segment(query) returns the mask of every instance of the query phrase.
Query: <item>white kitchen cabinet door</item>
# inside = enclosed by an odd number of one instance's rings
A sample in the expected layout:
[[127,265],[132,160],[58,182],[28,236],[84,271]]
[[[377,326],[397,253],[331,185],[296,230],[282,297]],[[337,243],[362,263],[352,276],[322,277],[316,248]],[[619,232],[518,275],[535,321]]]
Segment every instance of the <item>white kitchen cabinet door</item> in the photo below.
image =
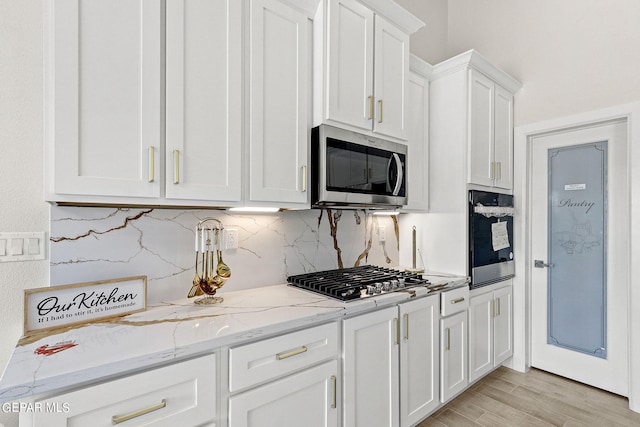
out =
[[494,325],[493,321],[494,311],[494,301],[492,291],[481,295],[475,296],[470,299],[469,312],[469,381],[473,381],[485,375],[493,369],[494,365]]
[[329,0],[328,9],[328,39],[326,88],[327,92],[326,111],[324,118],[339,123],[350,125],[368,131],[372,130],[374,95],[373,91],[374,43],[374,13],[356,0]]
[[428,207],[429,169],[428,146],[429,83],[426,78],[412,71],[409,76],[409,83],[407,117],[408,124],[407,129],[407,143],[410,154],[407,161],[408,180],[407,184],[408,200],[407,205],[403,207],[403,211],[413,211],[426,212]]
[[478,293],[471,297],[469,309],[469,381],[478,380],[499,366],[513,354],[512,320],[512,290],[511,279],[487,287],[486,292]]
[[399,329],[398,309],[394,306],[345,320],[343,324],[344,353],[343,372],[344,385],[343,390],[343,425],[353,427],[397,427],[399,423]]
[[[156,198],[160,196],[161,124],[161,0],[144,0],[133,2],[125,0],[98,0],[82,3],[78,0],[52,0],[45,3],[45,100],[45,130],[48,181],[47,200],[62,200],[56,195],[103,196],[122,196]],[[92,197],[87,197],[84,201],[92,202]]]
[[242,3],[234,0],[167,0],[166,29],[166,198],[171,199],[180,199],[227,202],[238,202],[241,198],[242,113]]
[[506,360],[513,355],[513,318],[512,307],[513,287],[510,285],[494,291],[495,316],[494,319],[494,367],[499,366]]
[[512,189],[513,139],[513,95],[482,74],[472,69],[469,73],[469,100],[470,104],[469,113],[469,183],[501,188],[508,190]]
[[474,70],[469,70],[469,124],[468,175],[469,183],[488,186],[493,186],[495,173],[493,120],[493,105],[494,83],[488,78]]
[[467,365],[467,310],[445,318],[440,319],[440,335],[441,339],[440,350],[441,375],[440,386],[440,396],[441,402],[445,403],[466,388],[468,384]]
[[250,35],[249,142],[249,163],[248,173],[250,181],[249,202],[278,202],[298,204],[302,207],[309,205],[309,194],[307,190],[308,174],[310,102],[309,94],[311,83],[310,77],[311,25],[308,16],[276,0],[255,0],[250,2]]
[[404,427],[415,425],[439,406],[439,330],[438,326],[439,312],[439,301],[438,294],[427,298],[422,298],[405,303],[399,305],[401,324],[400,371],[400,425]]
[[373,131],[380,134],[406,140],[407,134],[405,113],[407,108],[407,104],[409,64],[409,35],[400,30],[379,16],[375,16],[374,88],[375,104],[374,110]]
[[512,189],[513,185],[513,173],[512,169],[513,161],[513,95],[498,85],[495,85],[494,100],[494,159],[496,171],[494,186],[506,189]]
[[338,404],[337,361],[333,360],[324,364],[303,371],[265,385],[231,397],[229,401],[229,425],[235,427],[297,427],[301,426],[318,427],[338,427]]
[[32,427],[93,426],[110,426],[122,423],[126,426],[189,426],[202,425],[214,426],[219,417],[217,406],[216,355],[209,355],[145,372],[36,401],[34,404],[50,410],[26,412],[20,414],[20,425]]

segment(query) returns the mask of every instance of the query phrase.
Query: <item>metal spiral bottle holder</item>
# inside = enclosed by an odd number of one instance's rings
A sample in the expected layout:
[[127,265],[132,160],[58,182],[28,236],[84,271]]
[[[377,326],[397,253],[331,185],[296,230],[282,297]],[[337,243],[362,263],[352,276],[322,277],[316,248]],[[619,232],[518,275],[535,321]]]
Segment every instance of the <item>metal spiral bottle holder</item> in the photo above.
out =
[[[223,302],[223,298],[215,296],[217,290],[223,286],[225,282],[231,275],[231,269],[223,262],[221,246],[224,228],[221,222],[214,218],[206,218],[198,222],[195,231],[195,251],[196,255],[195,268],[195,276],[193,280],[192,287],[188,294],[188,298],[204,295],[205,296],[194,301],[195,304],[205,305],[219,303]],[[198,271],[198,265],[200,258],[202,266],[202,275]],[[214,226],[207,226],[206,222],[213,222],[218,223]]]

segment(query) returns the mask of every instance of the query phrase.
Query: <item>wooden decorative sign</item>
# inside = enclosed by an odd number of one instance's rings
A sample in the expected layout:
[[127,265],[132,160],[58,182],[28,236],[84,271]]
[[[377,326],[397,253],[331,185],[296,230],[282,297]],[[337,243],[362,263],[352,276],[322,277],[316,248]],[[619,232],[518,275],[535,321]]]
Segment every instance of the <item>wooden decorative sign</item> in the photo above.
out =
[[48,330],[70,325],[85,323],[142,311],[146,310],[146,296],[147,276],[137,276],[119,279],[65,285],[25,290],[24,335],[36,331]]

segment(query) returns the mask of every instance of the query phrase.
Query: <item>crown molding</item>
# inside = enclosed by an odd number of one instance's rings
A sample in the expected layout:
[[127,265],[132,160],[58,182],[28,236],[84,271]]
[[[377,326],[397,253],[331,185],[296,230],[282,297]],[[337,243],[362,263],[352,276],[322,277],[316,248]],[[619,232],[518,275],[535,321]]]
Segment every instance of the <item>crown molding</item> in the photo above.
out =
[[470,67],[484,74],[509,91],[514,95],[523,85],[511,76],[494,65],[477,51],[473,49],[467,51],[433,66],[432,80],[435,80]]

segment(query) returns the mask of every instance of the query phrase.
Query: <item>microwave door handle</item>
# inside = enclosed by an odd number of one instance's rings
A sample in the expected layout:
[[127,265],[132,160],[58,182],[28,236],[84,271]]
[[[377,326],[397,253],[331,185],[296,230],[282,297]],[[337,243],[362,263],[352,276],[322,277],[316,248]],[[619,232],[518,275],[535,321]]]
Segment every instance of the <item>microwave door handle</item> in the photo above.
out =
[[[395,185],[391,195],[397,196],[400,190],[402,184],[403,178],[403,170],[401,161],[399,156],[397,153],[393,153],[391,158],[389,160],[387,167],[387,178],[389,181],[389,174],[391,166],[391,162],[394,161],[396,162],[397,170],[397,175]],[[388,186],[390,183],[388,180]]]

